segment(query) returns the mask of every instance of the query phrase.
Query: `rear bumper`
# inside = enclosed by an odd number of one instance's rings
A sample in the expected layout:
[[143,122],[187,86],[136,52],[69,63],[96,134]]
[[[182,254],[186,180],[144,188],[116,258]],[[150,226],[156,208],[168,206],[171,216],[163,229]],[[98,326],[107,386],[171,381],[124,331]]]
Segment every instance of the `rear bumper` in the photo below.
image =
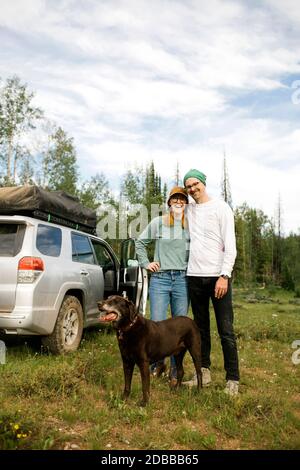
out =
[[34,311],[32,310],[16,311],[16,308],[13,312],[9,313],[0,312],[0,330],[4,331],[6,334],[29,335],[47,335],[52,333],[56,321],[57,313],[53,311],[45,310]]

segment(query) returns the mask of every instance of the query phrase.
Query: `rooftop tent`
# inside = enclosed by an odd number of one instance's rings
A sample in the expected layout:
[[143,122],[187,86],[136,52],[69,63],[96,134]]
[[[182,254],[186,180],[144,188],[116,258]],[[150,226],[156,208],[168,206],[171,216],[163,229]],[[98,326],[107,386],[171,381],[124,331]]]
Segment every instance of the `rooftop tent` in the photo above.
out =
[[82,205],[77,197],[71,195],[63,191],[47,191],[37,186],[24,186],[20,187],[8,187],[0,188],[0,215],[26,215],[51,222],[92,233],[96,231],[96,212]]

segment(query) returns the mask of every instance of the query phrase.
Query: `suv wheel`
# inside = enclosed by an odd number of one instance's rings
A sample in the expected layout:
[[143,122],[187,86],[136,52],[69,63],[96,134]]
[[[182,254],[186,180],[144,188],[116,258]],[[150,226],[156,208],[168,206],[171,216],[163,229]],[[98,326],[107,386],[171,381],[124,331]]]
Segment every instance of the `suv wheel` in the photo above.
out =
[[64,300],[61,306],[53,332],[48,336],[42,338],[42,344],[54,354],[62,354],[74,351],[78,348],[81,340],[83,329],[83,310],[80,301],[74,296],[67,295]]

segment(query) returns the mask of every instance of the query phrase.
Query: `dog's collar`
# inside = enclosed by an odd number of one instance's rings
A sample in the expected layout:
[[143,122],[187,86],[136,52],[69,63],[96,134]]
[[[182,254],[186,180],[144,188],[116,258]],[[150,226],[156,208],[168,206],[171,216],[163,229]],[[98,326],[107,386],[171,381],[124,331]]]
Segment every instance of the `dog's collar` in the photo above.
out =
[[123,333],[128,332],[136,322],[138,318],[138,315],[136,315],[132,321],[125,328],[117,330],[118,334],[118,339],[123,339]]

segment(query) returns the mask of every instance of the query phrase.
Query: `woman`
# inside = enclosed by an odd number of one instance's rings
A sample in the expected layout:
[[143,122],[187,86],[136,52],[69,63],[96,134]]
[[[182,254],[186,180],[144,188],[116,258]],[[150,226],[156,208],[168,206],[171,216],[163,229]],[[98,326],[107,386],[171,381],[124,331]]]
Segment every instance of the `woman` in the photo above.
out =
[[[150,299],[150,316],[153,321],[160,321],[166,319],[169,304],[172,316],[187,315],[189,302],[188,295],[186,274],[189,246],[189,237],[187,229],[184,211],[185,207],[188,202],[188,197],[185,189],[181,187],[175,186],[170,192],[167,203],[169,208],[168,213],[153,219],[136,241],[136,249],[138,258],[140,265],[148,270],[152,273],[150,281],[149,295]],[[166,369],[164,361],[151,365],[152,373],[159,376]],[[176,383],[177,372],[174,358],[171,356],[171,364],[169,376],[172,384]],[[155,247],[154,260],[149,262],[146,246],[153,240],[155,240]]]

